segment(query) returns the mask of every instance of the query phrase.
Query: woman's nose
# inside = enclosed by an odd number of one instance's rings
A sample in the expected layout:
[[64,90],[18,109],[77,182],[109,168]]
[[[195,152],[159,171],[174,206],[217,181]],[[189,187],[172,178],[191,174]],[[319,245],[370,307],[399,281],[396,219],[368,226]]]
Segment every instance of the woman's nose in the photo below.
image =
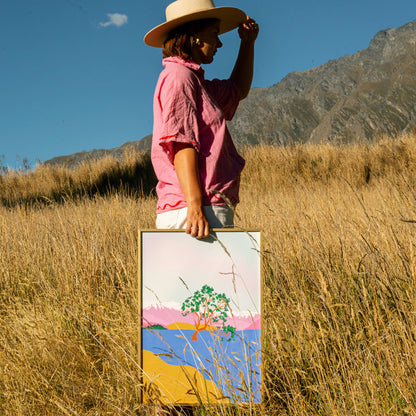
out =
[[223,45],[219,38],[217,40],[217,48],[221,48]]

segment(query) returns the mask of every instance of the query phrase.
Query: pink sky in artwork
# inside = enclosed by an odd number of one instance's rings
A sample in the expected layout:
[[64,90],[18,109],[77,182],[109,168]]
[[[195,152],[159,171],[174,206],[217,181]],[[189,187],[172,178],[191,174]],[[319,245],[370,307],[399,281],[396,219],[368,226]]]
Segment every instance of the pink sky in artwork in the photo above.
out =
[[[156,325],[161,325],[167,328],[168,325],[176,322],[194,324],[194,321],[192,315],[183,316],[179,309],[169,308],[158,306],[155,307],[151,306],[143,310],[143,327],[146,327]],[[247,314],[240,314],[233,316],[229,316],[225,324],[233,326],[237,330],[260,329],[261,325],[261,319],[259,314],[252,315],[245,313]]]

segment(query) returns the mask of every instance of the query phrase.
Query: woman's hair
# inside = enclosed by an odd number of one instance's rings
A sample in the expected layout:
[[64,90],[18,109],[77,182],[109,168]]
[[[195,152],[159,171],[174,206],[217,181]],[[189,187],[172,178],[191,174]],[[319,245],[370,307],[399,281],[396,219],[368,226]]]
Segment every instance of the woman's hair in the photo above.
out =
[[186,60],[191,58],[192,50],[195,34],[204,29],[206,25],[216,22],[219,19],[211,18],[193,21],[186,23],[174,29],[170,32],[166,41],[164,42],[162,52],[164,58],[176,56]]

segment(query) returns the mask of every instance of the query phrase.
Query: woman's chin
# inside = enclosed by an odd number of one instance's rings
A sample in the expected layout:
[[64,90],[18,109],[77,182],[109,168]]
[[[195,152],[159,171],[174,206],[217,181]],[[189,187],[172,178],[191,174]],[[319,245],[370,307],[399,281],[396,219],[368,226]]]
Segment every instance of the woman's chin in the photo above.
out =
[[214,58],[214,56],[210,57],[206,57],[203,62],[205,64],[209,64],[213,62]]

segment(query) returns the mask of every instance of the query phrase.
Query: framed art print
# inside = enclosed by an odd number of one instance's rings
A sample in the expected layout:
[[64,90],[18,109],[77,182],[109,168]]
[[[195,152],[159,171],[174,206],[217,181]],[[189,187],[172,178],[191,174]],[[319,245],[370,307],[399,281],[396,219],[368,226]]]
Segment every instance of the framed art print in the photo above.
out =
[[142,389],[142,402],[149,403],[197,404],[201,402],[214,404],[241,403],[261,403],[261,263],[259,231],[238,231],[234,230],[214,230],[208,238],[200,240],[191,237],[182,230],[151,230],[139,231],[139,256],[140,320],[141,324],[139,340]]

